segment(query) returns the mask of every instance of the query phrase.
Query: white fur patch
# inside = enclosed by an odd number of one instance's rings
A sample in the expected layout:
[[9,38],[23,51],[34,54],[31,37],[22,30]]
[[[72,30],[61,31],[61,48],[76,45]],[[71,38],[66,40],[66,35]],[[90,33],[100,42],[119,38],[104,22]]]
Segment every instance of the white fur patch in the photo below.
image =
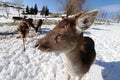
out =
[[83,20],[89,17],[90,16],[86,16],[82,18],[79,18],[76,23],[77,25],[76,26],[77,32],[79,35],[82,31],[83,33],[84,28],[87,24],[82,23],[85,21]]
[[[77,25],[76,26],[77,32],[75,32],[79,34],[91,26],[94,21],[95,17],[96,18],[98,11],[99,10],[92,10],[94,11],[90,11],[83,16],[82,16],[78,18],[76,23]],[[87,18],[87,22],[83,22],[86,20]]]
[[66,54],[64,55],[63,60],[68,73],[73,76],[76,77],[80,75],[81,74],[81,70],[80,66],[75,66],[68,57],[68,54],[72,54],[71,53],[67,53],[67,56]]
[[78,24],[76,27],[77,31],[76,32],[77,34],[81,34],[83,32],[82,28],[81,30]]

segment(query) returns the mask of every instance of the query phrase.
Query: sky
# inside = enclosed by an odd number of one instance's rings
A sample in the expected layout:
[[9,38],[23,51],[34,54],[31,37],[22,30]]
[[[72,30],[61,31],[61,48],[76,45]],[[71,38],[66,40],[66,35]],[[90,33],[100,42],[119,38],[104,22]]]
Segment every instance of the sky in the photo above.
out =
[[[103,9],[107,11],[114,12],[118,11],[119,10],[120,12],[120,0],[87,0],[86,4],[86,8],[87,7],[90,9],[97,9],[95,8],[99,9]],[[56,12],[54,13],[60,12],[60,6],[57,2],[57,0],[16,0],[17,1],[23,1],[22,4],[26,6],[27,6],[27,5],[31,7],[35,5],[36,3],[39,9],[40,10],[41,10],[43,6],[47,6],[48,8],[51,12]],[[10,1],[10,2],[15,0],[4,0],[2,1]]]

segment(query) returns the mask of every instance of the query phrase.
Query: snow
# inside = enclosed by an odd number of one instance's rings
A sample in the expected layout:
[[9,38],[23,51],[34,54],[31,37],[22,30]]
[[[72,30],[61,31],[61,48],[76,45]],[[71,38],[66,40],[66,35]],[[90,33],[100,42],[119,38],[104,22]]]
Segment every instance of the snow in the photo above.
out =
[[17,28],[17,26],[8,26],[4,25],[3,27],[0,27],[0,32],[14,32]]
[[[23,47],[22,40],[20,39],[16,39],[16,36],[18,36],[18,34],[13,35],[13,37],[12,38],[2,39],[0,41],[0,80],[66,80],[66,71],[62,58],[64,56],[63,53],[48,53],[42,52],[34,47],[35,42],[40,38],[46,34],[44,33],[46,33],[53,29],[55,25],[43,25],[42,28],[43,33],[44,34],[33,37],[28,37],[26,43],[26,51],[23,51]],[[94,39],[96,45],[95,46],[96,52],[97,54],[96,59],[94,63],[91,67],[90,71],[83,77],[83,80],[120,80],[120,73],[119,75],[120,67],[120,36],[120,24],[112,24],[110,25],[93,25],[87,30],[84,33],[85,36],[88,36]],[[0,27],[0,33],[1,33],[12,32],[16,30],[17,28],[17,26],[9,26],[5,25]],[[0,34],[0,37],[1,39],[4,34],[2,34],[2,35]],[[71,79],[74,80],[74,77]]]
[[0,23],[10,23],[14,21],[11,19],[5,19],[4,17],[0,17]]

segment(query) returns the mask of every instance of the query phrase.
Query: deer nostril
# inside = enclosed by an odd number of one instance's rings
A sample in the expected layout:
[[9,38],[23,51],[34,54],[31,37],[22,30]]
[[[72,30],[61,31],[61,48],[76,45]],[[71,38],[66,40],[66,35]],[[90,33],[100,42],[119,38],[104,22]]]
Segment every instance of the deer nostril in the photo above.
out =
[[40,44],[35,44],[35,47],[38,47],[39,45]]
[[40,45],[43,49],[47,49],[46,50],[50,48],[49,45],[50,44],[42,44]]

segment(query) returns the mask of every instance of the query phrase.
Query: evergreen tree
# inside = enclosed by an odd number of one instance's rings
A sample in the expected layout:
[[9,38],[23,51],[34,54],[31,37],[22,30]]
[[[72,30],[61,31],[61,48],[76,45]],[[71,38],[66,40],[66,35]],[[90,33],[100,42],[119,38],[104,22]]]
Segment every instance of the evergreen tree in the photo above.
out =
[[36,5],[35,3],[34,10],[34,14],[37,15],[38,11],[37,3]]
[[47,6],[43,6],[42,10],[41,11],[41,15],[43,15],[48,16],[49,14],[49,8],[48,10]]
[[30,14],[32,14],[33,16],[34,12],[34,8],[32,6],[30,9]]
[[41,11],[41,15],[44,15],[45,13],[45,6],[43,6]]
[[29,6],[27,6],[26,9],[26,13],[29,14],[30,13],[29,9]]
[[46,5],[45,10],[45,16],[48,16],[49,14],[49,10]]
[[23,9],[22,14],[25,15],[25,11]]

